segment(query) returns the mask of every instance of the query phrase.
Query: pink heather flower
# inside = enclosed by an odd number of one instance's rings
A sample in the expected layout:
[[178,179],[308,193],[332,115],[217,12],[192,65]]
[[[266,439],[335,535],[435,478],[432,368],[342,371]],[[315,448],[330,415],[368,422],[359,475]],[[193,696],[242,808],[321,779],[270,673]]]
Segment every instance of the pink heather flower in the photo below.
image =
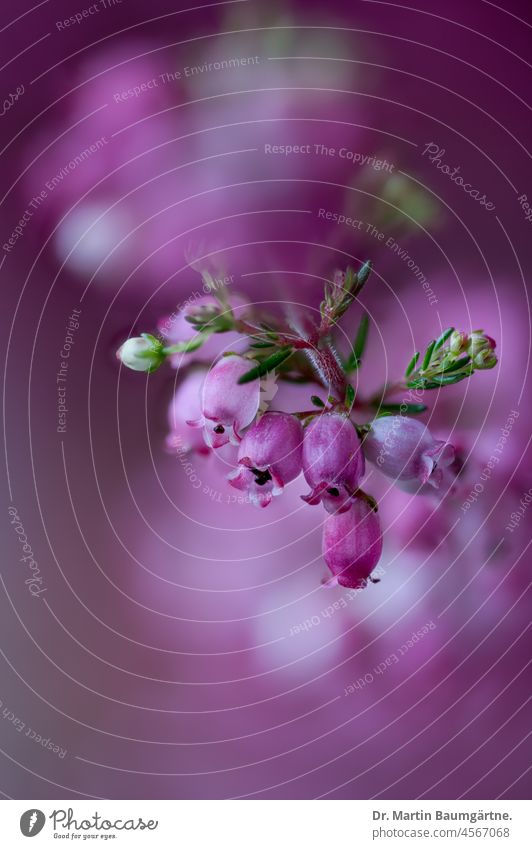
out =
[[324,413],[314,418],[304,431],[302,458],[304,476],[311,489],[310,494],[302,496],[303,500],[312,505],[322,502],[326,510],[331,513],[348,510],[365,469],[364,456],[362,452],[360,440],[353,425],[347,416],[339,413]]
[[426,426],[417,420],[403,416],[385,416],[374,421],[363,443],[363,448],[367,459],[376,464],[380,471],[387,476],[400,481],[417,481],[421,484],[428,484],[435,488],[439,488],[444,480],[443,470],[454,461],[455,453],[453,446],[441,440],[435,440]]
[[333,575],[333,581],[345,587],[356,589],[365,587],[368,579],[380,559],[382,551],[382,537],[378,515],[363,498],[357,498],[347,512],[336,513],[328,516],[324,525],[322,546],[323,556],[328,567]]
[[172,399],[168,411],[169,433],[166,439],[166,446],[171,451],[186,454],[190,453],[209,454],[211,449],[206,445],[201,431],[188,426],[187,421],[201,418],[201,392],[207,369],[201,366],[193,366],[180,381]]
[[285,485],[297,477],[301,471],[303,430],[299,420],[288,414],[275,412],[267,413],[250,428],[241,442],[238,455],[238,468],[227,477],[232,486],[247,493],[250,500],[255,506],[266,507],[271,501],[273,496],[281,495]]
[[237,384],[238,378],[254,367],[254,361],[237,355],[233,354],[221,358],[206,375],[202,392],[201,416],[195,420],[187,420],[188,424],[193,427],[203,427],[205,440],[208,446],[217,449],[230,442],[237,444],[241,441],[240,431],[251,424],[257,414],[260,400],[260,380],[256,379],[242,385]]

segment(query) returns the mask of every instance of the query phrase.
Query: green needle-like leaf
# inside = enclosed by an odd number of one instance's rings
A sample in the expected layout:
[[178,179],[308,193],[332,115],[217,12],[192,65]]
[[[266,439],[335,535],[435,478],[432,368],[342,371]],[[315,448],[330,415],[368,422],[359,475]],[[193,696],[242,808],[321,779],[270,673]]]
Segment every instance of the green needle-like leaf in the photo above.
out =
[[457,383],[466,378],[470,377],[472,371],[468,368],[465,372],[437,375],[430,378],[422,378],[406,385],[410,388],[424,389],[428,390],[440,388],[440,387]]
[[206,342],[210,335],[208,332],[204,334],[199,334],[192,338],[192,339],[185,342],[180,342],[163,349],[163,353],[166,355],[177,353],[190,353],[198,349]]
[[147,333],[141,333],[141,337],[150,343],[154,349],[162,348],[161,342],[158,338],[151,334]]
[[432,340],[429,344],[426,350],[421,369],[423,372],[427,368],[431,361],[433,352],[436,344],[436,340]]
[[448,366],[444,369],[442,373],[447,373],[458,370],[467,365],[470,361],[470,356],[464,356],[458,360]]
[[360,290],[367,280],[368,279],[372,269],[372,261],[366,261],[358,272],[357,275],[357,283]]
[[419,352],[416,352],[409,363],[405,372],[405,377],[407,377],[411,374],[415,367],[419,358],[420,354]]
[[355,391],[353,387],[349,383],[346,388],[345,395],[345,405],[348,410],[352,409],[355,399]]
[[237,382],[240,384],[245,384],[263,376],[277,367],[289,357],[290,357],[293,352],[294,348],[284,348],[279,350],[240,377]]
[[348,373],[356,370],[360,367],[362,356],[364,352],[366,344],[369,326],[369,318],[367,314],[364,314],[360,321],[352,351],[345,365],[345,369]]
[[450,327],[443,331],[442,333],[438,338],[435,343],[434,352],[437,352],[443,345],[454,331],[454,327]]
[[313,395],[310,399],[313,405],[320,408],[324,408],[325,406],[324,402],[317,396]]
[[391,414],[396,413],[401,413],[407,415],[414,415],[423,413],[427,408],[427,406],[422,404],[400,404],[382,404],[379,409],[379,414],[383,413],[387,413]]

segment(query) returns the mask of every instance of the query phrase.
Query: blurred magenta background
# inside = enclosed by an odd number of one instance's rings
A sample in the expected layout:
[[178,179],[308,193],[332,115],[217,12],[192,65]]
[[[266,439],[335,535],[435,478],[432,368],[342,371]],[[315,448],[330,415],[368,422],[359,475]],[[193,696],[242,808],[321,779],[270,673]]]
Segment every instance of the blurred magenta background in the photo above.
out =
[[[27,209],[33,211],[19,239],[0,255],[4,374],[4,514],[0,628],[2,793],[12,798],[525,798],[529,795],[530,511],[509,531],[508,526],[530,488],[529,395],[531,228],[518,198],[531,187],[530,4],[431,2],[409,6],[387,2],[227,2],[180,9],[166,0],[122,0],[65,27],[56,24],[90,6],[58,0],[33,5],[11,0],[2,6],[2,114],[1,242],[4,246]],[[203,284],[190,263],[202,256],[252,301],[319,305],[323,280],[337,267],[371,258],[376,270],[361,299],[373,319],[368,354],[358,377],[361,393],[401,374],[412,353],[446,326],[481,327],[497,339],[500,366],[430,398],[429,427],[459,445],[466,460],[461,498],[441,506],[399,492],[370,470],[366,488],[380,498],[385,534],[381,582],[358,594],[320,586],[326,571],[320,553],[322,511],[301,503],[301,479],[265,512],[231,502],[224,467],[211,458],[193,458],[194,478],[165,447],[168,408],[177,376],[169,367],[147,378],[119,369],[113,353],[127,335],[150,329]],[[58,433],[57,372],[72,310],[81,310],[68,364],[66,432]],[[8,507],[17,509],[47,591],[33,598]],[[490,211],[465,192],[422,153],[429,143],[496,207]],[[314,152],[314,144],[388,161],[388,170]],[[391,236],[423,272],[437,300],[431,303],[408,262],[384,243]],[[307,407],[311,388],[280,389],[285,410]],[[254,56],[257,63],[187,75],[184,68]],[[310,145],[310,153],[287,156],[264,153],[264,145]],[[356,230],[320,217],[319,209],[352,216],[365,225]],[[508,433],[495,471],[480,478],[504,430]],[[481,480],[484,488],[467,510],[460,507]],[[343,326],[349,339],[362,307]],[[153,80],[137,97],[118,95]],[[100,141],[73,169],[69,163]]]

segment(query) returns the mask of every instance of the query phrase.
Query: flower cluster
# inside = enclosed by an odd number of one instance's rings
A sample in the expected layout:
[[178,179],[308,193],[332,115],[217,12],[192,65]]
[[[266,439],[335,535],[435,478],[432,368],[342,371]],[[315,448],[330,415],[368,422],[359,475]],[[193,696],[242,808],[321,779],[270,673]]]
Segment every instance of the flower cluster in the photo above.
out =
[[[233,444],[237,450],[234,469],[227,475],[229,484],[244,494],[251,504],[264,508],[284,492],[286,485],[302,475],[309,489],[300,496],[307,505],[323,507],[323,557],[332,575],[326,583],[352,588],[365,588],[381,556],[383,544],[377,502],[361,488],[367,461],[398,486],[416,494],[451,491],[457,471],[454,447],[444,440],[435,439],[426,426],[414,417],[427,409],[423,404],[397,404],[389,400],[399,389],[438,389],[471,376],[475,370],[492,368],[497,363],[494,340],[479,329],[466,333],[450,327],[428,344],[423,357],[416,351],[406,369],[404,381],[388,385],[366,400],[356,394],[350,378],[362,362],[369,325],[367,316],[362,316],[349,357],[342,359],[333,346],[333,335],[338,322],[355,301],[370,275],[371,264],[367,261],[356,274],[352,269],[336,273],[325,289],[318,324],[305,315],[284,322],[256,314],[243,296],[218,290],[199,304],[185,306],[176,321],[182,338],[176,338],[176,324],[161,323],[159,338],[148,334],[125,341],[117,355],[123,364],[134,370],[151,373],[167,358],[186,371],[171,402],[169,448],[210,454]],[[266,410],[261,394],[264,382],[274,375],[282,380],[314,383],[327,392],[327,403],[315,394],[310,396],[311,409],[290,412]],[[213,349],[215,335],[225,333],[238,340],[237,351],[222,353],[220,347]],[[210,366],[196,362],[207,349],[214,358]]]

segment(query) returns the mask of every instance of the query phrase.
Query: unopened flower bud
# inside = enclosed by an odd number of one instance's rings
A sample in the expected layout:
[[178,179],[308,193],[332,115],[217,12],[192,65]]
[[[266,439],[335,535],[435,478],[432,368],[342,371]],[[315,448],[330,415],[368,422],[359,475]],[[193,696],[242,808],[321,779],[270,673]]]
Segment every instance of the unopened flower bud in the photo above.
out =
[[354,494],[364,473],[365,464],[360,441],[354,427],[348,417],[339,413],[324,413],[314,418],[304,431],[303,452],[303,470],[305,478],[311,489],[310,494],[302,496],[303,500],[312,505],[317,504],[321,501],[328,512],[345,511],[349,509]]
[[117,358],[127,367],[136,371],[146,372],[150,372],[154,371],[158,368],[165,358],[161,345],[155,337],[142,336],[144,337],[136,337],[126,340],[118,350],[116,354]]
[[468,335],[463,332],[455,330],[449,338],[449,349],[451,353],[456,355],[461,353],[465,351],[468,343]]
[[363,444],[364,452],[367,459],[376,464],[379,470],[388,477],[401,481],[416,480],[421,484],[428,483],[438,489],[443,479],[442,469],[453,463],[455,455],[453,446],[443,441],[434,439],[427,427],[417,420],[404,416],[390,416],[380,418],[373,422]]
[[480,352],[485,350],[492,351],[496,346],[495,341],[490,337],[484,334],[483,331],[473,331],[469,336],[468,348],[467,349],[470,356],[474,359]]
[[322,547],[324,560],[337,582],[342,586],[354,589],[365,587],[368,579],[380,559],[382,551],[382,537],[378,515],[364,498],[358,498],[347,512],[337,513],[328,516],[324,525]]
[[490,348],[485,348],[477,353],[473,359],[473,362],[475,369],[492,369],[497,363],[497,358],[492,349]]
[[257,414],[260,400],[260,383],[259,379],[240,385],[237,379],[254,367],[254,362],[249,359],[233,354],[220,359],[208,373],[203,384],[202,399],[202,415],[197,420],[188,420],[188,424],[193,427],[203,427],[205,439],[210,448],[219,448],[228,443],[238,444],[241,438],[240,431],[251,424]]
[[256,507],[267,507],[274,496],[282,494],[285,485],[297,477],[301,471],[303,430],[298,420],[289,414],[270,412],[261,417],[246,433],[240,445],[238,456],[238,468],[227,477],[232,486],[246,493],[250,500]]

